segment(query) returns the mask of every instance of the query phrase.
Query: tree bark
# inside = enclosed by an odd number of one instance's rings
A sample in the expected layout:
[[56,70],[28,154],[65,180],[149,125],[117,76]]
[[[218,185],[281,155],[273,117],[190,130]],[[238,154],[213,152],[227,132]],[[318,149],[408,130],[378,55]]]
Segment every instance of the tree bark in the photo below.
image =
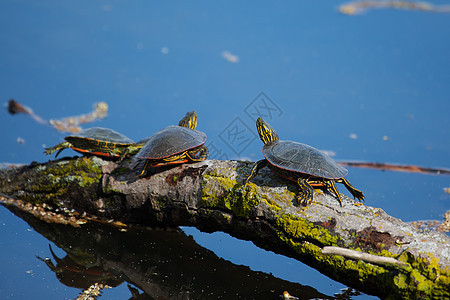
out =
[[[447,235],[437,232],[418,230],[413,226],[386,214],[382,209],[361,205],[343,195],[343,208],[333,194],[315,190],[313,203],[306,207],[299,206],[294,199],[298,187],[277,176],[265,167],[248,185],[242,185],[252,166],[250,162],[209,160],[194,164],[186,164],[168,169],[161,169],[150,176],[139,179],[134,171],[130,171],[128,161],[120,164],[95,157],[83,157],[53,161],[43,164],[36,164],[0,173],[0,192],[16,199],[21,199],[50,212],[65,212],[73,218],[83,217],[119,221],[126,224],[134,223],[164,226],[194,226],[205,232],[222,231],[241,239],[249,240],[262,248],[298,259],[334,279],[365,292],[385,298],[417,298],[421,297],[438,298],[450,298],[450,239]],[[402,264],[378,264],[322,253],[323,246],[336,246],[398,259]]]

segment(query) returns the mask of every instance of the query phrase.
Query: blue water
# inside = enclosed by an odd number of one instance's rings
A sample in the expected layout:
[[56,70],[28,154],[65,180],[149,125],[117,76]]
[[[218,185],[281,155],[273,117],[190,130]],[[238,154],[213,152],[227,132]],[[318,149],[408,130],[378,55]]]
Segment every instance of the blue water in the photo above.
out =
[[[108,117],[91,125],[114,128],[137,141],[168,125],[175,124],[188,110],[198,110],[198,129],[207,133],[212,158],[259,160],[263,143],[257,138],[254,122],[255,113],[264,116],[278,132],[280,138],[294,140],[337,153],[335,159],[363,160],[450,168],[450,84],[450,15],[408,11],[380,10],[357,16],[345,16],[337,12],[338,1],[284,2],[260,1],[253,4],[236,1],[156,2],[82,1],[72,2],[50,1],[1,1],[0,6],[0,101],[5,103],[12,98],[32,108],[36,114],[47,120],[88,113],[95,102],[106,101],[110,108]],[[441,219],[444,212],[450,208],[450,197],[442,188],[450,186],[450,177],[388,172],[350,168],[348,177],[355,186],[365,192],[367,205],[380,207],[392,215],[407,221],[423,219]],[[48,256],[48,240],[28,229],[28,225],[0,206],[0,250],[1,254],[0,294],[16,299],[25,299],[42,291],[53,293],[54,298],[75,297],[78,292],[57,284],[55,277],[34,256]],[[316,272],[301,264],[258,249],[250,244],[218,234],[209,235],[186,229],[199,243],[238,264],[247,264],[253,269],[272,273],[281,278],[313,286],[320,291],[331,295],[343,286],[321,275],[299,276],[306,272]],[[61,141],[65,135],[48,126],[40,125],[25,115],[10,116],[4,109],[0,114],[0,161],[14,163],[44,162],[50,158],[43,154],[43,146],[51,146]],[[223,54],[225,50],[239,58],[237,62],[228,61]],[[114,290],[124,298],[130,295],[124,286]],[[245,257],[233,252],[237,242]],[[71,150],[65,150],[64,155],[75,155]],[[281,263],[292,267],[279,269]],[[19,136],[25,144],[16,142]]]

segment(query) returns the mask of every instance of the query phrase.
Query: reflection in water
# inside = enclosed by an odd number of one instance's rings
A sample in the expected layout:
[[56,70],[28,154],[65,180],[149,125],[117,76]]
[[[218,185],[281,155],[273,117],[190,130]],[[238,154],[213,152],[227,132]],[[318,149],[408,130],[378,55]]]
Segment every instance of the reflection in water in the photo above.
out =
[[[56,275],[60,282],[70,287],[86,288],[95,283],[116,286],[125,281],[130,284],[130,297],[137,299],[279,299],[285,290],[301,299],[322,298],[334,298],[323,294],[313,288],[279,279],[262,272],[256,272],[245,266],[236,265],[218,257],[212,252],[198,245],[191,236],[186,236],[180,229],[161,229],[132,227],[125,232],[104,224],[88,223],[78,228],[66,225],[45,223],[26,213],[7,207],[36,230],[68,254],[63,258],[58,258],[50,247],[55,265],[50,258],[42,259]],[[138,287],[143,293],[133,288]]]
[[79,257],[68,254],[62,259],[56,256],[51,247],[49,244],[50,251],[56,263],[55,266],[50,258],[41,258],[37,256],[37,258],[44,262],[56,275],[60,282],[67,286],[76,288],[87,289],[94,283],[99,283],[113,287],[120,285],[124,281],[120,277],[116,277],[113,273],[104,270],[92,261],[86,260],[83,256],[81,261],[77,261],[81,257]]

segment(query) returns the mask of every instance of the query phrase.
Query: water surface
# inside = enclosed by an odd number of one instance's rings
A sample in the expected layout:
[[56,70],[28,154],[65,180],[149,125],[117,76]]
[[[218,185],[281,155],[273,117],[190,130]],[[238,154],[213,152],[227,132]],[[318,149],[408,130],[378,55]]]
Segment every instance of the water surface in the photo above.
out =
[[[335,159],[365,160],[450,168],[449,94],[450,60],[450,15],[408,11],[380,10],[352,17],[338,14],[336,1],[304,2],[282,2],[260,1],[256,4],[237,2],[158,2],[80,1],[73,3],[54,1],[25,2],[11,0],[0,3],[1,46],[0,53],[0,98],[5,102],[11,98],[29,106],[45,120],[88,113],[95,102],[106,101],[110,108],[108,118],[91,125],[113,128],[138,141],[166,126],[174,124],[189,110],[198,110],[198,128],[207,134],[212,158],[260,160],[262,143],[257,137],[254,122],[256,115],[264,116],[278,132],[280,138],[294,140],[336,153]],[[52,299],[75,298],[79,290],[61,284],[45,264],[35,256],[50,257],[48,243],[60,257],[67,254],[6,209],[0,206],[0,250],[1,254],[0,293],[5,299]],[[367,205],[380,207],[390,214],[405,221],[424,219],[441,219],[444,212],[450,208],[450,196],[442,190],[450,185],[448,177],[378,171],[351,168],[348,177],[354,185],[364,191]],[[289,282],[311,286],[320,293],[332,295],[344,287],[298,262],[258,249],[250,243],[236,240],[220,233],[206,234],[184,227],[185,232],[201,245],[235,264],[242,264]],[[1,161],[15,163],[45,162],[50,158],[43,154],[43,147],[60,143],[65,135],[48,126],[39,125],[25,115],[9,116],[5,110],[0,113]],[[126,300],[130,294],[125,282],[104,294]],[[70,149],[61,155],[76,155]]]

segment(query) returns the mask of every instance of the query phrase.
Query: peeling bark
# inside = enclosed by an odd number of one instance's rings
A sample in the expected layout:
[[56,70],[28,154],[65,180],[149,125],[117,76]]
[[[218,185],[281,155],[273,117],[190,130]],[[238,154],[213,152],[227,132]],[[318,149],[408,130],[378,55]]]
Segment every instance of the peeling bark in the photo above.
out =
[[[334,279],[365,292],[383,297],[417,298],[421,297],[438,298],[450,297],[450,237],[439,232],[418,230],[413,226],[386,214],[382,209],[363,205],[343,196],[343,208],[332,194],[315,192],[313,203],[306,207],[298,206],[295,200],[296,186],[277,176],[265,167],[246,187],[241,184],[250,171],[251,163],[238,161],[223,161],[209,160],[194,164],[186,164],[168,169],[163,169],[149,177],[137,178],[135,172],[128,170],[126,161],[120,165],[94,157],[88,157],[52,161],[41,165],[37,164],[10,171],[0,173],[0,192],[14,198],[31,202],[36,205],[44,205],[45,209],[70,212],[74,210],[79,214],[106,220],[112,219],[120,222],[170,226],[194,226],[206,232],[223,231],[242,239],[249,240],[263,248],[298,259]],[[338,255],[325,255],[321,251],[324,246],[336,246],[398,259],[407,266],[378,265],[358,260],[348,259]]]

